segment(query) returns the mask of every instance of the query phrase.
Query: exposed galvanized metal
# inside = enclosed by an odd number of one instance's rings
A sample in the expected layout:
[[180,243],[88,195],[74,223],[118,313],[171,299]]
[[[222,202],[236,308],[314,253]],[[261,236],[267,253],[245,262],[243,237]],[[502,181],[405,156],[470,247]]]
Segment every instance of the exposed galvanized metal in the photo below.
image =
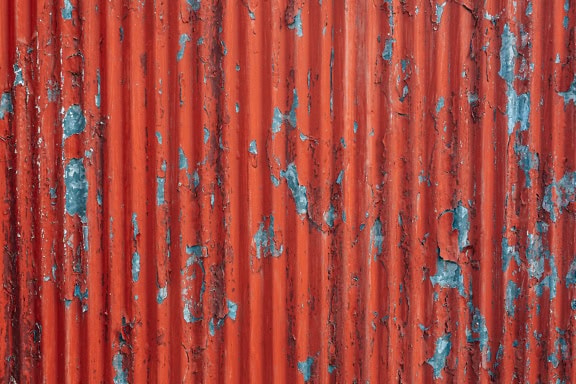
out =
[[227,382],[489,382],[569,383],[576,380],[573,347],[575,335],[576,112],[575,12],[571,1],[374,0],[370,1],[64,0],[7,0],[0,7],[0,171],[2,262],[0,372],[3,382]]

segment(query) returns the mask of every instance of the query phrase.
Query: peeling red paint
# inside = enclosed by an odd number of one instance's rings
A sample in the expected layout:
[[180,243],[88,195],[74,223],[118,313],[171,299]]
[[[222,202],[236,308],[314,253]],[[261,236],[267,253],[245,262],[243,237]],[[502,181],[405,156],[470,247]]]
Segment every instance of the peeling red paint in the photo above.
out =
[[10,1],[0,7],[0,146],[2,273],[0,340],[0,377],[6,382],[412,382],[572,382],[576,374],[572,353],[576,300],[576,168],[574,6],[569,1],[535,2],[386,0],[362,2],[301,1],[239,2],[208,0],[146,1],[94,0]]

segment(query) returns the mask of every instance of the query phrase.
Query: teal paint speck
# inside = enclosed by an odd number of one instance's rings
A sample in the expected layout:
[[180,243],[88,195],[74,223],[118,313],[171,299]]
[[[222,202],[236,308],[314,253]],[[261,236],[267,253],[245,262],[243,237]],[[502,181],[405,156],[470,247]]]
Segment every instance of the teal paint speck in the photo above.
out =
[[331,374],[338,368],[334,365],[328,365],[328,373]]
[[84,219],[86,212],[86,204],[88,193],[88,183],[86,179],[86,172],[83,163],[83,159],[72,158],[66,166],[64,174],[64,179],[66,188],[65,199],[65,204],[66,212],[70,215],[77,215]]
[[160,132],[156,132],[155,134],[157,139],[158,144],[160,144],[161,145],[163,140],[162,137],[161,133]]
[[187,0],[188,5],[190,6],[192,10],[196,12],[197,11],[200,9],[201,4],[201,0]]
[[204,41],[204,39],[205,38],[201,37],[199,38],[198,38],[197,42],[197,46],[199,46],[203,45]]
[[208,141],[210,137],[210,130],[209,132],[208,128],[204,127],[204,143],[205,145]]
[[14,64],[13,67],[14,75],[15,77],[13,85],[15,87],[19,85],[24,85],[23,77],[22,73],[22,69],[16,64]]
[[443,288],[456,288],[461,296],[465,297],[464,281],[460,266],[456,263],[452,261],[445,260],[440,256],[438,256],[437,263],[436,274],[430,277],[431,282],[433,286],[438,285]]
[[278,187],[280,184],[280,180],[278,178],[273,175],[270,176],[271,180],[271,181],[275,187]]
[[139,233],[139,228],[137,220],[137,215],[136,213],[132,213],[132,219],[131,219],[133,230],[133,240],[136,240]]
[[233,320],[235,321],[236,320],[238,307],[237,303],[234,302],[228,299],[227,301],[228,313],[228,317]]
[[259,229],[253,237],[253,241],[256,249],[256,257],[259,259],[267,256],[278,257],[282,254],[284,249],[282,245],[277,245],[275,237],[274,221],[274,217],[271,215],[269,218],[269,224],[267,229],[265,225],[266,223],[266,217],[264,217],[262,222],[259,225]]
[[383,241],[384,239],[382,229],[382,223],[378,217],[374,223],[370,232],[370,253],[374,249],[376,249],[376,253],[374,255],[374,262],[377,256],[381,255],[383,248]]
[[128,375],[126,371],[124,370],[123,365],[123,359],[124,357],[122,353],[119,352],[114,355],[112,363],[115,372],[115,376],[113,379],[114,384],[128,384]]
[[533,12],[533,8],[531,0],[530,2],[528,2],[525,13],[527,17],[528,16],[531,16]]
[[252,155],[256,155],[258,154],[256,140],[252,140],[249,145],[249,153],[254,154]]
[[334,226],[335,214],[335,209],[333,205],[331,203],[330,206],[327,212],[324,213],[324,218],[327,225],[332,228]]
[[354,120],[353,129],[354,134],[356,134],[358,130],[358,123],[355,121]]
[[97,93],[95,96],[95,104],[97,108],[100,108],[101,104],[101,78],[100,71],[98,68],[96,73],[97,85]]
[[515,246],[509,245],[507,237],[503,237],[501,245],[502,245],[502,258],[503,272],[506,272],[507,269],[511,260],[514,259],[519,267],[521,263],[520,260],[520,256],[518,251]]
[[13,113],[13,108],[12,97],[10,93],[8,92],[4,92],[1,97],[0,102],[0,119],[3,121],[7,113]]
[[165,300],[166,299],[168,294],[167,290],[167,286],[165,287],[159,287],[157,295],[157,302],[158,304],[162,304]]
[[572,285],[576,285],[576,257],[572,262],[567,273],[565,280],[566,287],[568,288]]
[[65,20],[70,20],[72,19],[72,15],[73,7],[70,1],[71,0],[64,0],[64,6],[61,10],[62,18]]
[[576,201],[576,172],[568,172],[559,180],[553,180],[545,189],[542,207],[545,211],[549,213],[551,220],[555,222],[560,214],[572,203]]
[[133,254],[132,259],[132,278],[133,282],[137,282],[139,278],[140,270],[140,256],[139,254],[136,250]]
[[391,61],[393,53],[393,44],[395,40],[391,38],[387,38],[385,42],[385,45],[384,49],[382,53],[382,59],[386,60],[387,61]]
[[304,381],[304,382],[308,382],[311,378],[312,372],[312,368],[314,361],[313,357],[309,356],[305,361],[299,362],[298,363],[298,368],[299,372],[303,375]]
[[344,170],[341,170],[338,175],[337,180],[336,178],[336,183],[339,185],[341,185],[343,180],[344,174]]
[[563,25],[564,29],[568,29],[569,22],[569,18],[568,16],[564,16],[563,21]]
[[439,97],[436,107],[436,113],[439,113],[442,109],[444,107],[445,103],[444,97],[440,96],[442,97]]
[[240,70],[240,65],[238,64],[237,63],[235,68],[238,73]]
[[180,146],[179,151],[179,169],[182,170],[187,170],[188,168],[188,160],[182,148]]
[[179,42],[180,49],[179,50],[177,53],[177,61],[179,61],[183,58],[187,42],[189,42],[191,41],[189,36],[185,33],[180,35]]
[[505,301],[505,305],[506,311],[509,316],[514,317],[515,311],[515,307],[514,303],[518,298],[521,292],[521,290],[514,281],[510,280],[507,285],[506,292]]
[[296,205],[296,209],[298,214],[306,214],[308,206],[307,193],[306,187],[300,184],[298,178],[298,174],[296,166],[294,163],[290,163],[287,167],[285,171],[280,171],[280,176],[286,179],[288,186],[292,193],[292,196],[294,200]]
[[64,139],[76,134],[82,133],[85,129],[86,124],[86,120],[83,112],[80,106],[76,104],[69,107],[63,120],[63,129]]
[[[559,95],[564,98],[564,103],[565,105],[569,103],[570,102],[574,103],[576,106],[576,75],[575,75],[571,84],[568,90],[564,92],[558,92]],[[557,62],[560,62],[559,56],[558,55]]]
[[236,102],[235,105],[235,109],[236,113],[239,113],[240,111],[240,106],[238,102]]
[[292,30],[296,30],[296,34],[299,38],[303,36],[303,32],[301,14],[301,10],[300,8],[294,17],[294,19],[292,23],[288,24],[288,28]]
[[284,119],[284,115],[282,113],[279,108],[276,107],[274,110],[272,125],[272,133],[274,134],[279,133]]
[[165,178],[161,177],[157,177],[157,201],[156,199],[157,206],[162,206],[165,202]]
[[447,333],[438,338],[435,343],[435,352],[432,358],[428,359],[426,362],[433,367],[433,371],[434,379],[442,378],[441,372],[445,367],[447,359],[451,349],[451,333]]
[[440,4],[436,4],[436,23],[440,24],[444,10],[444,8],[446,5],[446,0],[444,3]]
[[248,13],[251,20],[255,20],[256,18],[254,12],[248,8]]

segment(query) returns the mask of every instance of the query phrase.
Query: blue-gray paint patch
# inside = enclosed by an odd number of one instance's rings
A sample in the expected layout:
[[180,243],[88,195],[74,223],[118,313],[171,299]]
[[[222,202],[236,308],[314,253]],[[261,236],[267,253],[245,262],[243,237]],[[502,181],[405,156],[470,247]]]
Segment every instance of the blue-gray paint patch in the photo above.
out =
[[131,219],[133,230],[133,239],[136,240],[138,235],[139,235],[139,228],[137,220],[137,215],[136,213],[132,213],[132,219]]
[[95,96],[95,106],[98,108],[100,108],[101,104],[101,78],[100,71],[98,68],[96,72],[97,86],[97,93]]
[[312,373],[312,369],[314,361],[313,357],[309,356],[307,359],[301,362],[298,362],[298,368],[299,372],[303,375],[304,381],[304,382],[308,382],[311,378]]
[[445,105],[445,101],[444,97],[440,96],[437,102],[436,109],[436,113],[439,113]]
[[446,0],[444,3],[440,4],[436,4],[436,23],[440,24],[444,10],[444,8],[446,5]]
[[124,356],[120,351],[114,355],[112,363],[113,368],[115,372],[115,377],[113,378],[114,384],[128,384],[128,375],[123,366],[123,360]]
[[511,135],[517,123],[520,123],[520,131],[526,131],[530,127],[529,118],[531,108],[530,101],[530,92],[518,95],[512,86],[513,85],[508,85],[506,90],[507,102],[507,108],[506,112],[507,116],[507,120],[508,134]]
[[81,301],[87,300],[88,298],[88,288],[85,289],[85,292],[82,292],[80,287],[77,283],[74,288],[74,297],[78,298]]
[[189,36],[185,33],[184,33],[180,35],[179,41],[179,45],[180,47],[178,52],[177,53],[177,61],[179,61],[183,58],[187,42],[189,42],[191,41]]
[[281,129],[281,125],[282,125],[284,119],[284,115],[283,114],[278,107],[275,107],[274,109],[272,125],[272,131],[273,135],[279,133]]
[[339,173],[337,178],[336,181],[337,184],[340,185],[342,184],[342,181],[344,176],[344,172],[342,169]]
[[514,317],[515,311],[515,307],[514,303],[518,298],[521,292],[521,290],[514,281],[510,280],[507,285],[506,292],[505,301],[505,305],[506,311],[509,316]]
[[76,134],[82,133],[84,131],[86,124],[86,120],[83,112],[80,106],[76,104],[69,107],[63,120],[63,129],[64,139]]
[[[564,98],[564,102],[566,106],[570,101],[576,105],[576,73],[570,86],[567,91],[563,92],[558,92],[559,95]],[[557,63],[561,62],[560,61],[559,54],[557,57]]]
[[395,41],[395,39],[389,38],[385,40],[385,46],[383,51],[382,54],[382,59],[383,59],[387,61],[391,61],[393,53],[393,44]]
[[382,224],[379,218],[376,219],[370,231],[370,251],[376,248],[376,252],[373,258],[375,262],[377,256],[381,255],[383,248],[383,241]]
[[302,10],[300,8],[297,13],[296,13],[292,22],[292,23],[288,24],[288,28],[291,30],[296,30],[296,34],[299,38],[303,36],[303,32],[301,14]]
[[235,105],[235,112],[238,113],[240,112],[240,106],[238,102],[236,102]]
[[292,128],[296,128],[297,126],[296,109],[297,109],[299,105],[298,96],[296,88],[294,88],[293,91],[293,100],[291,108],[289,112],[285,118],[287,118],[289,123],[292,127]]
[[280,176],[284,178],[287,181],[288,187],[291,190],[293,199],[294,199],[296,205],[296,209],[298,214],[303,214],[307,213],[308,203],[306,192],[307,192],[306,187],[300,184],[298,178],[298,174],[296,166],[294,163],[290,163],[285,171],[280,171]]
[[155,134],[157,139],[158,144],[160,144],[161,145],[163,140],[162,137],[161,133],[157,131]]
[[157,298],[157,302],[158,304],[162,304],[164,302],[168,295],[167,286],[163,287],[159,287],[158,289]]
[[356,134],[358,130],[358,123],[355,121],[354,120],[353,126],[353,130],[354,134]]
[[335,214],[335,209],[333,205],[331,203],[328,210],[324,214],[324,219],[327,225],[332,228],[334,226]]
[[70,20],[72,19],[72,15],[73,7],[70,1],[71,0],[64,0],[64,6],[61,10],[62,18],[65,20]]
[[82,237],[83,247],[84,251],[88,252],[89,250],[89,229],[88,225],[84,224],[82,227],[83,239]]
[[445,260],[438,254],[436,274],[430,277],[431,282],[433,286],[438,285],[443,288],[456,288],[461,296],[465,297],[464,281],[460,266],[453,261]]
[[500,51],[500,69],[498,73],[500,77],[504,79],[508,85],[512,84],[514,80],[514,70],[515,66],[516,58],[518,54],[516,47],[517,40],[516,36],[512,33],[508,24],[505,24],[503,32],[501,36],[502,44]]
[[334,365],[328,365],[328,373],[331,374],[338,368]]
[[525,184],[526,188],[531,188],[532,184],[530,173],[531,170],[538,170],[539,166],[539,159],[538,154],[531,152],[528,146],[520,144],[516,141],[514,144],[514,151],[518,158],[518,162],[520,167],[525,175]]
[[548,288],[549,292],[549,300],[553,300],[555,298],[557,290],[557,285],[559,281],[558,273],[556,265],[554,256],[548,252],[548,261],[550,269],[550,274],[544,277],[535,287],[536,296],[541,297],[545,288]]
[[133,282],[137,282],[139,280],[140,268],[140,256],[139,254],[136,250],[133,254],[132,259],[132,278]]
[[574,258],[570,266],[565,279],[566,286],[567,288],[571,286],[572,285],[576,285],[576,258]]
[[208,141],[210,137],[210,132],[207,127],[202,128],[204,129],[204,143],[205,145]]
[[479,342],[480,350],[482,354],[486,357],[487,361],[491,361],[491,356],[490,349],[488,344],[489,340],[488,330],[485,317],[481,313],[479,309],[473,306],[471,296],[470,294],[470,299],[468,303],[468,307],[472,315],[471,324],[471,330],[466,329],[467,342],[470,343]]
[[187,170],[188,168],[188,160],[182,148],[180,146],[179,151],[179,169],[182,170]]
[[201,5],[201,0],[187,0],[187,3],[191,8],[195,12],[199,10]]
[[525,13],[527,17],[528,16],[531,16],[533,12],[533,6],[531,1],[529,2],[528,2]]
[[157,177],[157,198],[156,200],[157,206],[161,206],[161,205],[165,204],[165,178],[163,177]]
[[257,155],[258,153],[257,149],[257,145],[256,140],[252,140],[249,145],[249,153],[254,154],[252,155]]
[[537,234],[535,235],[529,233],[527,239],[527,248],[526,252],[527,256],[529,277],[540,280],[544,274],[545,254],[548,251],[543,247],[541,236]]
[[233,320],[235,321],[236,320],[238,307],[237,303],[234,302],[228,299],[227,298],[228,317]]
[[275,236],[274,219],[273,214],[269,218],[269,225],[267,230],[265,226],[266,221],[266,217],[264,217],[262,222],[259,224],[259,228],[253,238],[256,250],[256,257],[259,259],[266,256],[279,257],[283,252],[283,245],[279,245],[279,247],[277,247]]
[[84,219],[86,215],[86,205],[88,193],[88,183],[86,179],[86,173],[82,158],[72,158],[66,166],[64,174],[64,178],[66,190],[65,195],[65,204],[66,212],[70,215],[77,215]]
[[432,358],[428,359],[427,363],[433,367],[433,371],[434,379],[442,378],[441,372],[444,368],[446,364],[447,358],[450,352],[451,348],[451,333],[447,333],[438,338],[435,343],[435,352]]
[[0,102],[0,119],[3,121],[7,113],[13,113],[13,108],[12,97],[10,93],[8,92],[4,92],[1,97]]
[[271,177],[271,181],[275,187],[278,187],[280,184],[280,180],[272,174],[271,173],[270,179]]
[[469,217],[469,213],[467,208],[462,205],[462,202],[458,202],[458,204],[456,208],[450,211],[453,215],[452,230],[458,230],[458,242],[459,250],[462,251],[469,245],[468,235],[470,227]]
[[24,85],[22,70],[18,65],[19,64],[14,64],[13,67],[14,75],[15,77],[13,85],[15,87],[19,85]]
[[[558,181],[554,180],[550,185],[546,186],[542,206],[545,211],[548,212],[552,221],[556,222],[557,218],[568,205],[576,201],[576,172],[568,172]],[[557,196],[554,201],[553,196]]]
[[509,245],[507,237],[503,237],[502,242],[502,250],[503,268],[503,272],[507,272],[506,271],[512,258],[515,260],[517,265],[520,266],[521,261],[520,260],[519,252],[515,246]]
[[564,337],[558,337],[554,344],[554,350],[548,357],[548,362],[552,363],[555,369],[557,368],[560,362],[560,358],[562,361],[566,361],[570,359],[570,350],[569,346]]

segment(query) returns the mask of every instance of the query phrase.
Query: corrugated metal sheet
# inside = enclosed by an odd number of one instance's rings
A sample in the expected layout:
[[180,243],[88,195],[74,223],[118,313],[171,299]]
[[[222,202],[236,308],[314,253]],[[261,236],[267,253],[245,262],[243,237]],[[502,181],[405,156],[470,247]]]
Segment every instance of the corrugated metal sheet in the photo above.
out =
[[67,0],[7,0],[0,7],[0,149],[2,269],[0,344],[2,382],[101,382],[372,382],[573,382],[576,372],[573,356],[575,332],[576,127],[575,6],[572,1],[373,0],[367,1]]

